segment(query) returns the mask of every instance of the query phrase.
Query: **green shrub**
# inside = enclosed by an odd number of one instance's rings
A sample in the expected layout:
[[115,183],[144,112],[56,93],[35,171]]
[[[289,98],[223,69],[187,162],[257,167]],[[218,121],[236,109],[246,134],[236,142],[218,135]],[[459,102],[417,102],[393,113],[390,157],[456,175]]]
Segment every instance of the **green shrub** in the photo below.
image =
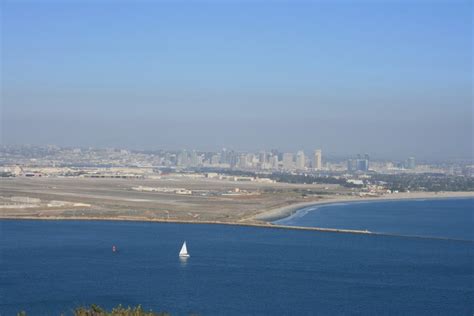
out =
[[103,309],[99,306],[93,304],[89,307],[82,307],[76,308],[74,312],[74,316],[167,316],[170,314],[163,312],[158,313],[150,311],[146,311],[139,305],[135,307],[129,307],[125,308],[120,305],[114,308],[109,312]]

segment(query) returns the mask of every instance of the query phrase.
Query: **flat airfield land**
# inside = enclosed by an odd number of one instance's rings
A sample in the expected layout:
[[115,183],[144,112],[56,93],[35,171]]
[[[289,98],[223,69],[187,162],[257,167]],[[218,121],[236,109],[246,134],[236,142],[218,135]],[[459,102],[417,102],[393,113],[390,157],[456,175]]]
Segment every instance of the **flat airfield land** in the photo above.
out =
[[[252,181],[235,181],[201,178],[195,179],[174,177],[159,179],[124,179],[61,177],[18,177],[0,179],[0,209],[0,218],[72,218],[125,219],[234,222],[243,221],[253,221],[253,216],[265,211],[302,202],[319,201],[325,197],[340,194],[346,195],[352,193],[348,189],[335,185],[264,183]],[[169,192],[153,192],[139,191],[132,189],[140,186],[151,188],[180,188],[191,190],[193,194],[180,194]],[[40,202],[30,203],[12,202],[11,197],[19,197],[42,200]]]
[[[381,199],[436,198],[474,196],[474,192],[458,192],[432,193],[428,192],[391,194],[378,197],[358,197],[353,190],[336,185],[271,183],[251,181],[236,181],[202,178],[193,178],[172,176],[159,179],[123,179],[101,178],[59,177],[34,177],[0,178],[0,218],[51,219],[93,219],[192,222],[266,225],[274,219],[287,216],[299,208],[312,204],[346,201],[356,201]],[[192,194],[179,194],[175,192],[152,192],[136,190],[140,186],[145,188],[182,189],[190,190]]]

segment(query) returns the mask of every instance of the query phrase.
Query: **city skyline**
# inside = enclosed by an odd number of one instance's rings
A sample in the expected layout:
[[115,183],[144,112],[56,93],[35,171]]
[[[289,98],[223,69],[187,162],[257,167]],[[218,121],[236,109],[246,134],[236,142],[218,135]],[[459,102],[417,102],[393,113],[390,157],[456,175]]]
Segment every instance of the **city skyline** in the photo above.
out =
[[[131,152],[143,152],[152,153],[167,152],[177,154],[181,152],[193,153],[194,152],[202,154],[221,153],[225,151],[235,154],[253,154],[258,155],[263,153],[268,154],[276,153],[282,157],[278,162],[283,162],[285,153],[292,156],[296,166],[296,158],[299,152],[303,152],[305,162],[311,161],[312,162],[319,161],[319,166],[322,166],[322,154],[323,150],[319,148],[306,149],[302,148],[294,151],[277,148],[261,148],[254,150],[239,150],[230,147],[226,147],[211,149],[206,149],[194,147],[168,148],[157,146],[145,148],[137,148],[122,146],[65,146],[54,144],[48,144],[44,145],[38,144],[8,144],[6,145],[0,145],[0,149],[16,148],[18,149],[22,148],[26,149],[31,148],[36,148],[56,150],[115,150]],[[414,158],[414,155],[404,155],[397,153],[391,156],[382,156],[373,151],[362,153],[366,156],[370,156],[373,159],[379,161],[404,161],[410,157]],[[330,152],[324,151],[324,159],[328,159],[338,161],[352,159],[358,159],[362,152],[349,152],[342,154],[338,154]],[[460,160],[470,161],[470,158],[466,159],[461,158],[457,159],[425,159],[418,157],[415,159],[429,163],[434,162],[446,162]]]
[[[126,177],[142,177],[144,173],[150,174],[175,173],[193,177],[201,177],[209,173],[213,175],[227,172],[230,177],[237,175],[247,177],[252,174],[258,179],[258,174],[269,176],[280,181],[284,179],[288,180],[292,177],[297,177],[292,181],[310,181],[315,177],[321,182],[333,183],[345,179],[353,184],[362,185],[361,181],[375,177],[381,177],[397,181],[397,176],[409,175],[404,180],[409,185],[409,178],[416,179],[424,183],[433,176],[444,178],[444,185],[449,185],[447,177],[459,177],[451,187],[465,186],[472,176],[473,165],[471,160],[445,161],[421,161],[412,156],[401,159],[374,159],[367,153],[358,153],[342,159],[326,156],[320,148],[308,154],[301,150],[294,152],[282,152],[277,150],[252,152],[239,152],[224,148],[219,151],[180,150],[176,151],[136,151],[119,148],[63,148],[56,146],[0,146],[0,172],[5,176],[18,176],[31,177],[54,176]],[[437,186],[433,182],[430,186]]]
[[467,1],[423,3],[392,2],[388,4],[359,2],[237,3],[184,3],[150,2],[110,4],[106,3],[13,2],[5,1],[2,5],[2,144],[56,144],[64,146],[121,147],[142,149],[158,147],[176,149],[193,147],[208,150],[229,147],[239,150],[257,150],[261,148],[280,148],[286,151],[310,150],[320,147],[338,156],[358,152],[374,152],[383,157],[391,157],[395,154],[431,159],[471,158],[472,154],[472,3]]

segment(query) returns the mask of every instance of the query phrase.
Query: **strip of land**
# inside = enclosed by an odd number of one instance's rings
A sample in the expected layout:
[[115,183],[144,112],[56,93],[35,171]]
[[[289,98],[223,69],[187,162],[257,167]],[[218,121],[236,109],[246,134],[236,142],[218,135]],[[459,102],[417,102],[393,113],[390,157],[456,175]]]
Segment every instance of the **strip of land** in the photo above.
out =
[[361,192],[335,185],[244,182],[209,179],[198,179],[173,177],[158,179],[102,179],[69,177],[33,178],[0,178],[0,218],[9,219],[48,219],[101,220],[128,220],[191,223],[208,223],[242,225],[269,226],[276,227],[270,222],[290,215],[300,208],[316,204],[328,203],[407,199],[418,199],[474,197],[474,192],[442,192],[438,193],[420,192],[388,194],[377,196],[360,196]]

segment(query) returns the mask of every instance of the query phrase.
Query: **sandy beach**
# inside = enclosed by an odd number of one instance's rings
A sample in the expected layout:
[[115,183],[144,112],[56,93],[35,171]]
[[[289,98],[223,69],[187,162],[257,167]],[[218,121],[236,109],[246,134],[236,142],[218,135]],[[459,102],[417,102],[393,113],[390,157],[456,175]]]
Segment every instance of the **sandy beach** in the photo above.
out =
[[326,198],[319,201],[305,202],[295,204],[269,210],[258,214],[252,217],[254,220],[266,222],[270,222],[287,217],[291,215],[298,210],[309,206],[345,202],[359,202],[382,201],[396,200],[417,199],[434,199],[457,198],[474,197],[474,192],[412,192],[408,193],[387,194],[383,196],[371,197],[351,197],[343,196]]

